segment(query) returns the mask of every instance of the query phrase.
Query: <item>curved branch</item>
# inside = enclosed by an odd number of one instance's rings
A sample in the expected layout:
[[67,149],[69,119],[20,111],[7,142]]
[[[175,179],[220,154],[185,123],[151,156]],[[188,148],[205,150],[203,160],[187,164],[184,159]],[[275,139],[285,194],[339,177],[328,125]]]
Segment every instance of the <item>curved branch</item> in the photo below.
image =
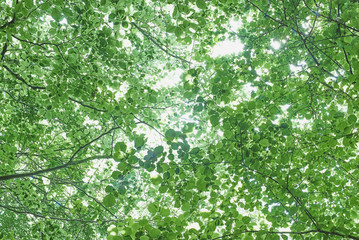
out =
[[93,223],[100,223],[115,222],[122,221],[120,220],[107,220],[99,222],[95,220],[91,220],[75,219],[62,218],[58,217],[50,216],[45,216],[41,214],[28,211],[23,211],[17,210],[12,207],[1,205],[0,206],[0,207],[16,213],[23,214],[27,214],[32,215],[39,218],[48,218],[56,220],[74,222]]
[[4,45],[3,49],[1,53],[1,58],[0,62],[2,62],[4,58],[5,54],[7,50],[8,44],[7,46],[7,41]]
[[68,162],[59,166],[54,167],[36,171],[27,173],[18,174],[14,174],[10,175],[0,176],[0,181],[4,181],[12,179],[20,178],[29,177],[36,175],[42,174],[55,171],[71,166],[77,165],[91,160],[98,159],[105,159],[112,158],[112,156],[96,156],[73,162],[73,160],[78,153],[83,149],[87,147],[91,144],[99,139],[115,130],[121,128],[119,127],[115,127],[102,134],[84,145],[80,147],[73,153]]
[[135,23],[133,22],[130,23],[135,27],[144,35],[152,42],[163,51],[170,56],[180,60],[185,63],[187,64],[191,64],[192,63],[184,59],[183,58],[171,53],[167,50],[162,47],[155,39],[140,27]]
[[10,175],[0,176],[0,181],[4,181],[13,179],[29,177],[46,173],[52,172],[65,168],[69,166],[73,166],[78,165],[82,163],[97,159],[106,159],[113,158],[110,156],[93,156],[95,157],[90,157],[85,159],[73,162],[69,162],[65,164],[58,166],[41,170],[36,171],[32,172],[25,173],[19,174],[14,174]]
[[29,87],[35,90],[40,89],[47,89],[44,87],[38,86],[34,86],[26,82],[26,80],[19,75],[13,72],[9,67],[4,64],[3,67],[12,75],[17,79],[19,80]]

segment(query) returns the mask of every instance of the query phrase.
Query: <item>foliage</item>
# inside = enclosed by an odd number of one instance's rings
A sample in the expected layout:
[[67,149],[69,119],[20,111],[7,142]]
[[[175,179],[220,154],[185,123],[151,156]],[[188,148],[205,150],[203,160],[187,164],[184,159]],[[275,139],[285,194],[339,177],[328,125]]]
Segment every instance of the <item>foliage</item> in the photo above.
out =
[[[359,209],[358,185],[359,179],[358,135],[359,81],[359,2],[352,0],[284,0],[280,1],[234,0],[136,0],[66,1],[15,0],[0,2],[1,92],[0,107],[0,238],[7,239],[287,239],[359,239],[358,215]],[[211,54],[212,47],[225,39],[241,41],[244,45],[242,53],[216,57]],[[158,83],[177,68],[184,72],[176,85],[165,86]],[[241,26],[237,30],[230,26],[230,20],[241,21]]]

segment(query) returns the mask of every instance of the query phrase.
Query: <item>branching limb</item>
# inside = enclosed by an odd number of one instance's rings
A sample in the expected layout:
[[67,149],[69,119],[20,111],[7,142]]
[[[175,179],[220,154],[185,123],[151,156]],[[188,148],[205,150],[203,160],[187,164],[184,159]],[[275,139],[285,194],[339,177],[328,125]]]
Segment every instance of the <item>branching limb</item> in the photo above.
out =
[[12,75],[17,79],[19,80],[29,87],[35,90],[42,89],[46,89],[45,87],[37,86],[32,85],[26,82],[26,80],[19,75],[13,72],[9,67],[4,64],[3,67]]
[[168,55],[177,59],[181,60],[182,62],[187,64],[191,64],[192,63],[170,52],[162,46],[149,34],[136,24],[137,23],[131,22],[131,24],[135,27],[144,35],[152,42],[163,51]]
[[[52,216],[45,216],[41,214],[33,212],[28,211],[18,210],[14,207],[10,206],[7,206],[0,204],[0,207],[16,213],[21,214],[26,214],[34,216],[38,218],[48,218],[56,220],[74,222],[93,223],[100,223],[100,222],[93,220],[74,219],[68,218],[64,218]],[[104,220],[106,221],[101,221],[101,223],[115,222],[122,221],[120,220]]]

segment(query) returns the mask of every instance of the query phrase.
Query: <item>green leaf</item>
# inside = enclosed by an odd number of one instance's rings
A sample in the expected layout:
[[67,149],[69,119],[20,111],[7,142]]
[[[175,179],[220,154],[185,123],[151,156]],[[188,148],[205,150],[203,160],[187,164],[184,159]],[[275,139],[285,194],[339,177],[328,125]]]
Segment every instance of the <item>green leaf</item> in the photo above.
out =
[[118,171],[114,171],[113,173],[112,171],[111,177],[114,179],[118,179],[119,177],[120,175],[121,177],[121,173]]
[[122,162],[120,163],[119,163],[117,167],[119,169],[117,170],[123,171],[127,169],[128,165],[127,163]]
[[176,136],[176,132],[172,129],[170,129],[165,132],[165,136],[168,141],[170,141],[174,140],[175,136]]
[[117,142],[115,145],[114,149],[116,150],[114,151],[119,151],[126,152],[127,149],[127,145],[123,142]]
[[354,115],[350,115],[348,118],[348,122],[349,124],[353,124],[356,123],[357,119],[358,118]]
[[157,146],[154,150],[154,151],[157,155],[161,155],[162,154],[164,149],[163,146]]
[[162,183],[162,177],[159,175],[155,176],[157,177],[151,178],[151,182],[155,185],[158,185]]
[[153,239],[157,239],[161,234],[161,231],[160,230],[156,228],[152,228],[149,232],[150,237],[155,238]]
[[200,150],[200,148],[198,147],[193,148],[190,152],[190,154],[198,154]]
[[138,149],[142,147],[145,143],[145,140],[143,136],[140,136],[136,137],[134,142],[136,143],[134,145],[136,149]]
[[198,8],[203,9],[205,10],[207,7],[207,6],[204,0],[196,0],[196,4]]
[[331,147],[335,147],[337,144],[337,140],[333,138],[332,138],[328,140],[328,146]]
[[264,147],[265,147],[269,146],[269,142],[268,139],[261,139],[259,142],[259,144],[263,146]]
[[242,218],[242,222],[245,224],[249,224],[251,220],[251,218],[247,216],[245,216]]
[[182,37],[181,36],[183,32],[183,29],[180,27],[176,27],[175,31],[175,35],[178,37]]
[[123,158],[124,158],[122,153],[120,152],[115,152],[113,155],[114,160],[117,162],[119,162],[123,160]]
[[115,190],[114,189],[112,186],[108,185],[107,187],[106,185],[105,192],[107,193],[111,193]]
[[151,95],[149,97],[149,102],[152,103],[156,103],[157,102],[157,98],[155,96]]
[[153,214],[155,214],[158,210],[158,208],[156,204],[154,203],[150,203],[147,208],[148,208],[148,211]]
[[167,208],[162,208],[160,212],[161,215],[165,217],[169,216],[170,214],[170,210]]
[[111,194],[106,195],[103,200],[103,204],[107,207],[111,207],[115,205],[116,199],[114,195],[110,193]]
[[62,15],[60,11],[56,8],[53,8],[51,12],[51,15],[54,20],[58,22],[61,21],[62,17]]
[[219,116],[217,115],[211,115],[210,118],[210,122],[213,127],[217,126],[219,123]]
[[26,8],[30,9],[34,6],[33,1],[34,0],[25,0],[25,4]]
[[[73,233],[80,239],[225,239],[285,239],[358,237],[359,206],[357,180],[359,176],[358,136],[359,44],[358,37],[351,33],[359,24],[359,6],[356,0],[320,1],[306,1],[295,7],[291,1],[237,1],[232,0],[164,1],[124,1],[2,0],[0,4],[0,59],[1,63],[0,134],[0,193],[2,205],[9,207],[0,209],[1,239],[14,239],[26,234],[26,239],[74,239]],[[314,229],[307,212],[314,217],[318,229],[332,233],[311,232],[307,234],[270,234],[281,229],[302,232]],[[95,221],[99,224],[84,225],[81,232],[73,221],[58,221],[58,219]],[[18,207],[20,202],[28,214],[8,210]],[[35,222],[26,215],[45,216]],[[199,229],[191,228],[194,221],[200,225]],[[231,42],[229,49],[221,48]],[[335,16],[339,7],[340,16]]]

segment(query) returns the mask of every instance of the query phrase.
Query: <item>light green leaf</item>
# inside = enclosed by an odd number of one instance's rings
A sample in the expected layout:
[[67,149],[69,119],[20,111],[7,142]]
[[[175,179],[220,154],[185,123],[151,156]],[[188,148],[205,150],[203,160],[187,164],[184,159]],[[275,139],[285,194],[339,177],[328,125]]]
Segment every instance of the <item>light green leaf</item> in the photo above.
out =
[[269,142],[268,139],[261,139],[259,142],[259,144],[263,146],[264,147],[269,146]]
[[151,182],[155,185],[158,185],[162,183],[162,177],[159,175],[155,176],[157,177],[151,178]]
[[117,142],[115,145],[114,149],[116,150],[114,151],[119,151],[126,152],[127,149],[127,145],[123,142]]
[[153,239],[157,239],[161,234],[161,231],[160,230],[156,228],[152,228],[149,232],[150,237],[155,238]]
[[109,193],[111,194],[106,195],[103,200],[103,204],[107,207],[111,207],[115,205],[116,199],[113,194]]
[[155,214],[158,210],[158,208],[156,204],[154,203],[150,203],[147,208],[148,208],[148,211],[153,214]]
[[143,136],[139,136],[135,138],[135,143],[134,145],[136,149],[137,147],[137,149],[142,147],[145,143],[145,140]]

